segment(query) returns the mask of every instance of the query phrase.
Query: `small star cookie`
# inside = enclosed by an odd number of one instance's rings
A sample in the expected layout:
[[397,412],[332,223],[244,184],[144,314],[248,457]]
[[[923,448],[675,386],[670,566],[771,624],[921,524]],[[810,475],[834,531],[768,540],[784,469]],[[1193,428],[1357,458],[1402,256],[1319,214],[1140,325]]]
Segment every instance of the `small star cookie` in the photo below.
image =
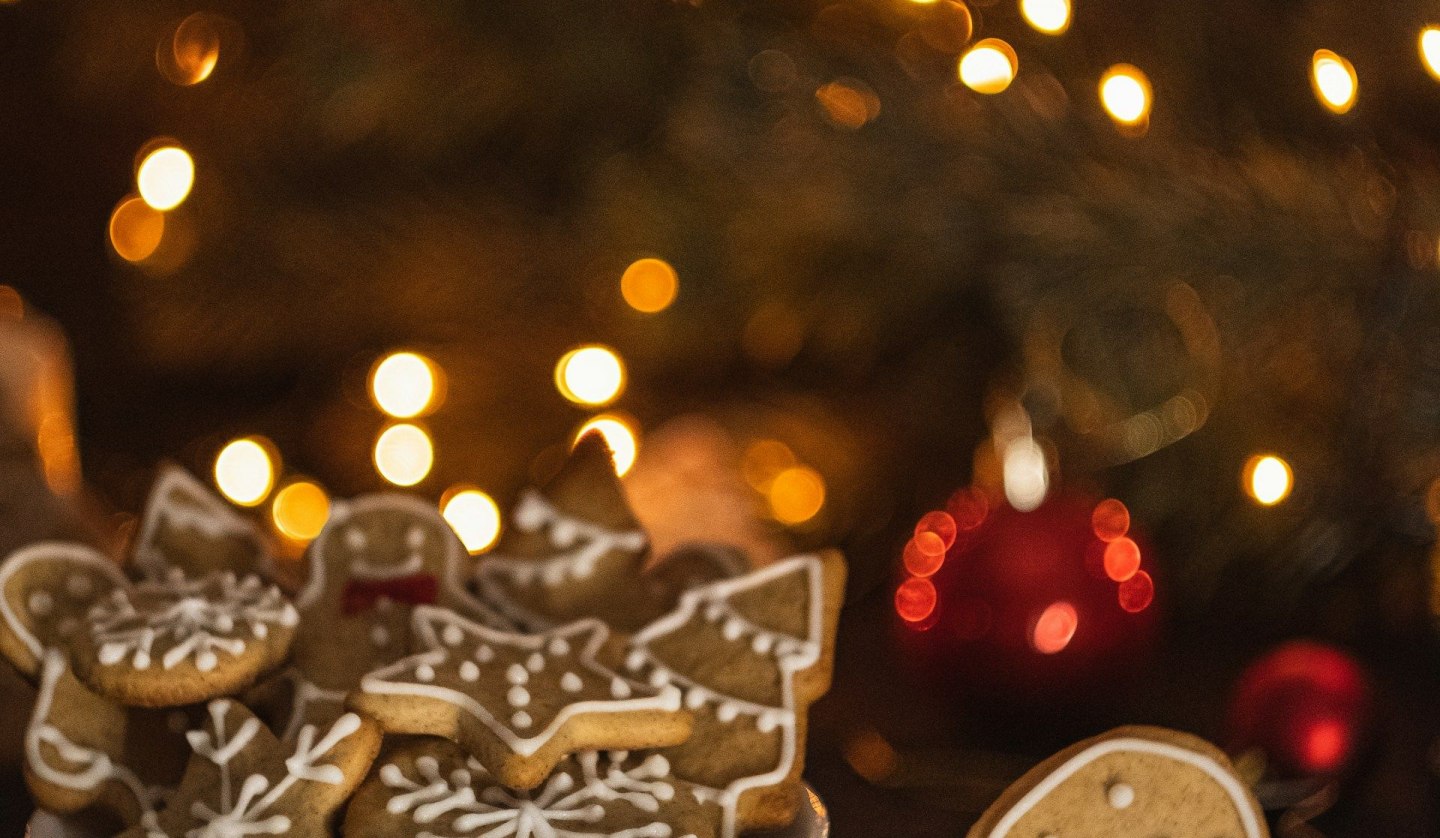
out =
[[239,578],[227,571],[189,580],[175,567],[167,577],[118,587],[92,606],[82,627],[71,636],[71,655],[77,674],[92,690],[126,704],[156,707],[189,704],[240,691],[285,660],[299,620],[296,609],[276,586],[264,583],[254,576]]
[[530,792],[518,792],[499,784],[479,762],[448,740],[429,739],[380,758],[378,770],[358,790],[347,811],[343,833],[346,838],[411,838],[439,835],[467,838],[542,836],[550,838],[714,838],[718,824],[715,809],[699,804],[684,784],[670,778],[668,762],[658,754],[638,759],[624,752],[583,751],[564,760],[540,787]]
[[566,754],[585,749],[655,747],[684,741],[690,734],[691,718],[680,706],[680,691],[666,684],[652,686],[623,679],[596,659],[610,636],[606,625],[595,620],[580,621],[538,636],[495,631],[445,609],[421,607],[414,612],[414,631],[423,651],[366,675],[347,701],[353,709],[373,715],[388,732],[438,735],[458,741],[504,785],[525,790],[539,786]]
[[116,562],[85,545],[66,542],[38,542],[14,551],[0,563],[0,650],[20,672],[33,679],[38,675],[45,647],[68,647],[70,638],[83,623],[86,614],[97,599],[109,595],[111,591],[129,584]]
[[161,466],[146,502],[132,551],[132,565],[136,572],[150,579],[164,579],[176,567],[189,577],[202,577],[216,571],[228,570],[240,575],[252,574],[266,580],[274,579],[275,569],[269,542],[252,521],[238,513],[188,471],[176,465],[167,463]]
[[205,727],[186,733],[193,752],[177,790],[152,824],[141,824],[122,834],[122,838],[226,838],[259,835],[287,835],[293,838],[328,838],[335,814],[362,780],[379,751],[381,734],[374,724],[353,713],[343,714],[324,730],[312,725],[303,726],[292,743],[283,743],[245,707],[226,698],[209,702]]

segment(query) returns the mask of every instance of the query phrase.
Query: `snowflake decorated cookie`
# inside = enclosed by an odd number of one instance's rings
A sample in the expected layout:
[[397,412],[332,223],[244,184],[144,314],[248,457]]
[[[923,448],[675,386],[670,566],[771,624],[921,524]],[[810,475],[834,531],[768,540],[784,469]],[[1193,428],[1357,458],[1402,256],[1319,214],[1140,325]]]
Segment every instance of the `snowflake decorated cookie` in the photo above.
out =
[[116,562],[85,545],[66,542],[39,542],[16,550],[0,562],[0,651],[21,673],[33,678],[38,676],[45,649],[51,647],[67,648],[75,632],[83,627],[86,614],[96,601],[129,584]]
[[273,579],[275,569],[268,540],[251,521],[238,513],[185,469],[173,464],[164,464],[160,468],[145,505],[132,550],[133,570],[148,579],[164,579],[176,568],[189,577],[202,577],[214,572],[227,570],[240,575],[254,575],[267,580]]
[[1123,727],[1067,748],[1029,771],[1002,794],[971,829],[967,838],[1031,838],[1038,835],[1163,835],[1175,838],[1269,838],[1268,826],[1258,802],[1223,753],[1209,743],[1190,734],[1155,727]]
[[252,576],[239,578],[227,571],[192,580],[173,567],[166,577],[116,587],[92,606],[82,625],[71,637],[70,653],[77,674],[92,690],[126,704],[159,707],[188,704],[241,691],[285,660],[299,620],[296,609],[277,587]]
[[186,733],[192,752],[181,782],[162,811],[150,822],[133,826],[122,838],[240,838],[244,836],[285,835],[294,838],[328,838],[337,812],[364,777],[379,750],[381,734],[374,724],[353,713],[344,713],[328,726],[304,725],[292,742],[281,742],[258,718],[237,702],[219,698],[208,703],[204,726]]
[[49,648],[42,657],[37,697],[25,735],[23,773],[36,802],[51,811],[65,813],[87,810],[106,810],[122,823],[153,827],[166,796],[179,783],[189,750],[184,733],[196,723],[194,708],[159,710],[124,707],[89,690],[72,675],[63,652]]
[[377,769],[357,792],[348,809],[343,834],[347,838],[417,838],[422,835],[467,838],[713,838],[717,826],[714,809],[698,803],[686,786],[670,778],[668,762],[658,754],[640,757],[621,752],[584,751],[564,760],[538,788],[524,793],[500,785],[480,763],[447,740],[427,739],[380,758]]
[[833,643],[844,586],[845,564],[837,552],[792,557],[736,578],[715,582],[686,592],[675,610],[633,636],[624,665],[628,675],[682,690],[685,705],[694,715],[695,733],[688,741],[661,750],[675,777],[691,784],[697,797],[722,809],[722,838],[731,838],[744,829],[785,825],[793,820],[800,793],[808,706],[828,689],[833,661]]
[[415,634],[422,651],[366,675],[347,701],[351,708],[375,717],[387,732],[443,736],[458,742],[504,785],[519,789],[535,789],[567,754],[582,750],[651,748],[683,742],[691,732],[691,715],[681,707],[679,690],[667,684],[649,685],[622,678],[599,661],[610,635],[606,625],[595,620],[580,621],[543,634],[528,635],[492,630],[446,609],[421,607],[414,612]]

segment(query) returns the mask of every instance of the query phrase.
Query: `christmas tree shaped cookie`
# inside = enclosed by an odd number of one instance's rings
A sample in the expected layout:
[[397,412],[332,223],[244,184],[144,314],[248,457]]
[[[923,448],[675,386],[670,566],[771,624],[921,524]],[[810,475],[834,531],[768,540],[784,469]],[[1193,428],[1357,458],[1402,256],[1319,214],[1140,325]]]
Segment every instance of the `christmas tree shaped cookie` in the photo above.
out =
[[677,608],[633,637],[624,667],[635,677],[680,688],[685,693],[684,705],[695,714],[695,733],[688,742],[659,751],[670,763],[674,776],[695,785],[697,797],[721,808],[723,837],[731,838],[743,829],[784,825],[792,820],[799,797],[807,708],[828,689],[833,660],[833,641],[843,593],[845,566],[837,552],[789,558],[741,577],[720,581],[684,593]]
[[238,513],[186,470],[173,464],[163,464],[160,469],[147,500],[135,540],[132,562],[136,571],[148,578],[163,579],[176,567],[192,578],[227,569],[241,576],[252,574],[267,580],[274,579],[274,567],[268,542],[259,529],[248,519]]
[[528,635],[492,630],[446,609],[420,607],[414,612],[415,634],[422,651],[366,675],[347,701],[353,709],[375,717],[387,732],[442,736],[459,742],[504,785],[522,790],[537,787],[567,754],[586,749],[654,747],[682,742],[691,732],[690,714],[681,709],[679,690],[664,683],[653,687],[624,680],[598,660],[608,639],[608,629],[597,620],[580,621],[544,634]]
[[381,758],[377,769],[356,794],[346,813],[344,838],[415,838],[440,835],[467,838],[487,836],[526,836],[556,838],[714,838],[718,826],[714,808],[701,805],[685,785],[670,778],[667,760],[655,754],[642,758],[622,752],[585,751],[566,759],[533,792],[519,792],[499,784],[479,762],[448,740],[428,739]]
[[134,826],[123,838],[223,838],[264,835],[322,838],[329,836],[336,812],[362,780],[379,750],[381,736],[374,724],[350,712],[323,728],[305,724],[292,742],[283,743],[245,707],[226,698],[209,702],[205,726],[186,733],[193,752],[180,783],[166,806],[151,823]]
[[33,678],[38,675],[45,648],[54,647],[68,648],[72,635],[84,625],[85,615],[97,600],[128,584],[117,563],[88,546],[66,542],[39,542],[16,550],[0,562],[0,650],[21,673]]

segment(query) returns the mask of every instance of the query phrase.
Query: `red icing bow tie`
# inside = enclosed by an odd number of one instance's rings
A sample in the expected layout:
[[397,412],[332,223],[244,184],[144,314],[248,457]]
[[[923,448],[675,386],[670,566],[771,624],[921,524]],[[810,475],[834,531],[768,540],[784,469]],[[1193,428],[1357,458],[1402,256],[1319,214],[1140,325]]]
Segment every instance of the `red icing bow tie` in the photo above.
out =
[[437,597],[437,579],[428,573],[418,573],[412,575],[381,580],[350,579],[342,591],[342,610],[347,615],[371,610],[380,597],[410,604],[433,604]]

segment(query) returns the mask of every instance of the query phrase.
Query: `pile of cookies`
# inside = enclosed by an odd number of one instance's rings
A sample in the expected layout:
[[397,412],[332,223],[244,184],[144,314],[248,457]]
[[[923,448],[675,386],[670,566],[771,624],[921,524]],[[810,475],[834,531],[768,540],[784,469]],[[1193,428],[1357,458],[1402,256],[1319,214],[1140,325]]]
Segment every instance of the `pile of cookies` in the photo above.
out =
[[800,555],[753,570],[728,549],[699,545],[653,562],[598,436],[590,436],[550,484],[522,495],[496,553],[474,561],[430,503],[387,493],[338,502],[299,573],[273,561],[263,535],[186,472],[167,467],[156,482],[125,566],[83,545],[51,542],[28,545],[0,562],[0,653],[39,687],[25,743],[25,779],[40,807],[91,821],[97,832],[137,838],[234,838],[258,835],[580,838],[584,836],[725,838],[790,822],[798,809],[808,707],[828,688],[845,565],[837,554]]

